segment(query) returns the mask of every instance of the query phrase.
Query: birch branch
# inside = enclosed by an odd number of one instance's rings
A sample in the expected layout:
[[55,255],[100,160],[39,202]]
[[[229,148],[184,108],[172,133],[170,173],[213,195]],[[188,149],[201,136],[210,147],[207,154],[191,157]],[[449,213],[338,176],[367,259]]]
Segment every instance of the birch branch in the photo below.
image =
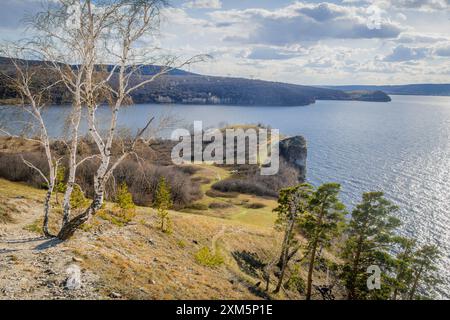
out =
[[47,184],[48,185],[50,185],[50,183],[48,179],[41,170],[34,165],[30,162],[24,159],[22,155],[21,158],[24,164],[30,168],[36,171],[37,171]]

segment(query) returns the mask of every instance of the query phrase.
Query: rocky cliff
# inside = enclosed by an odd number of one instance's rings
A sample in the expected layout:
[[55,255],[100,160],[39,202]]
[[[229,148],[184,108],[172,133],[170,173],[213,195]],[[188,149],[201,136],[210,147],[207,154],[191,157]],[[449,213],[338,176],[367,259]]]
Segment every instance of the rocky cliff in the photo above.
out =
[[301,183],[306,181],[307,151],[307,143],[304,137],[300,136],[296,136],[292,137],[286,138],[280,141],[280,156],[297,169],[299,173],[298,179]]

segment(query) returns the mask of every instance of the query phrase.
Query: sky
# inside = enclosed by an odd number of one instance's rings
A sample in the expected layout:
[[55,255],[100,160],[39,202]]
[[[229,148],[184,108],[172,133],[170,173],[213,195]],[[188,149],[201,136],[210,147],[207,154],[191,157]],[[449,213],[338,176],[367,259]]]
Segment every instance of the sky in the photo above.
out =
[[[207,54],[213,56],[210,61],[189,66],[190,71],[211,75],[243,77],[308,85],[380,84],[433,83],[450,83],[450,0],[331,0],[327,1],[253,0],[171,0],[171,7],[164,10],[160,35],[156,41],[159,46],[176,54],[186,55]],[[23,33],[21,20],[24,14],[37,10],[42,0],[2,0],[2,9],[0,13],[0,39],[19,39]]]

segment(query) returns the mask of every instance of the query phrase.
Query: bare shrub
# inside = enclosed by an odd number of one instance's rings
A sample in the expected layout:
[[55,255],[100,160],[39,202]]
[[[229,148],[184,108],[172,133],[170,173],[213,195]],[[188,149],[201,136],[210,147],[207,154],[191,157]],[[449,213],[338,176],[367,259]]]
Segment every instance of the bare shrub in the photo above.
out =
[[213,189],[211,189],[205,192],[206,195],[213,198],[236,198],[238,197],[238,193],[228,192],[223,192]]
[[187,165],[189,166],[180,166],[179,169],[182,172],[190,175],[194,175],[196,173],[200,170],[200,168]]
[[134,161],[130,160],[120,165],[115,172],[114,176],[117,182],[125,181],[129,186],[130,191],[133,195],[136,204],[149,206],[153,203],[158,184],[163,176],[170,187],[174,208],[182,208],[189,204],[193,201],[201,197],[201,193],[197,185],[191,182],[189,176],[182,172],[177,167],[164,167],[147,164],[141,165]]
[[277,197],[280,190],[288,186],[298,184],[298,170],[281,158],[280,161],[280,168],[278,174],[269,176],[265,176],[261,175],[261,169],[255,165],[237,165],[232,167],[236,173],[233,177],[216,183],[212,186],[216,191],[227,192],[233,192],[249,194],[260,196],[273,197]]
[[277,192],[274,191],[263,185],[262,183],[234,178],[229,179],[220,181],[211,186],[216,190],[223,192],[236,192],[240,193],[257,195],[258,196],[277,197]]
[[22,160],[22,158],[30,162],[31,162],[45,174],[48,174],[48,166],[45,157],[42,153],[32,152],[18,154],[0,153],[0,177],[15,182],[24,182],[38,188],[44,187],[44,182],[40,175],[34,170],[28,167]]
[[209,206],[210,209],[225,209],[233,207],[233,205],[229,203],[221,202],[211,202]]
[[209,184],[211,183],[211,179],[208,179],[210,178],[199,176],[195,176],[197,177],[193,177],[192,180],[193,181],[203,184]]
[[[164,177],[170,186],[174,205],[174,209],[178,209],[183,208],[202,197],[202,193],[198,182],[192,181],[190,176],[186,171],[174,166],[162,166],[154,164],[149,161],[139,161],[134,158],[128,158],[119,165],[114,172],[113,176],[108,183],[106,190],[106,198],[113,202],[117,190],[117,186],[124,182],[129,186],[129,190],[136,204],[142,206],[152,206],[156,189],[160,178]],[[0,177],[15,182],[24,182],[38,188],[44,187],[44,182],[38,173],[34,170],[26,166],[22,161],[22,157],[34,164],[46,174],[48,170],[48,166],[43,151],[39,152],[13,153],[4,153],[0,152]],[[93,186],[94,182],[94,175],[99,165],[99,159],[94,159],[87,161],[78,167],[76,182],[87,197],[92,198],[94,194]],[[93,149],[92,142],[87,140],[81,140],[78,151],[82,157],[92,154]],[[54,152],[60,156],[64,156],[67,149],[64,145],[56,142],[51,145],[55,148]],[[61,165],[65,165],[66,159],[64,159]],[[189,168],[188,172],[193,172]],[[144,150],[141,152],[148,152]]]
[[265,204],[256,202],[257,203],[245,203],[242,205],[246,208],[251,209],[261,209],[266,207],[266,205]]

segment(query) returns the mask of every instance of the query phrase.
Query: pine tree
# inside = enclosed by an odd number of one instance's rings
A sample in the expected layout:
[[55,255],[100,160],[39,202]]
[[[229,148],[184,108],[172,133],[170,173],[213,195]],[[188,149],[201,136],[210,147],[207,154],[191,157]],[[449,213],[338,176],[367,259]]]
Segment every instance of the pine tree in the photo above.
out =
[[409,291],[408,297],[410,301],[422,297],[417,295],[417,292],[420,286],[421,287],[428,292],[431,292],[430,287],[434,287],[442,281],[437,274],[438,268],[437,263],[441,256],[441,253],[435,245],[425,245],[415,252],[415,256],[412,263],[413,276],[412,281],[412,285]]
[[81,189],[78,185],[75,185],[72,193],[70,199],[70,203],[72,208],[75,209],[82,209],[89,204],[89,201],[85,196]]
[[66,170],[64,166],[59,166],[57,170],[56,176],[55,187],[54,189],[56,202],[59,206],[59,200],[58,195],[59,193],[63,193],[66,191],[65,176]]
[[414,258],[416,247],[416,240],[403,237],[397,237],[395,240],[399,247],[398,249],[398,253],[395,260],[395,275],[396,273],[394,293],[391,299],[396,300],[400,297],[404,297],[411,283],[413,277],[412,264]]
[[321,186],[312,194],[309,206],[309,210],[299,217],[299,227],[300,231],[308,241],[307,246],[309,261],[306,295],[307,300],[311,300],[312,288],[312,280],[314,268],[318,255],[319,249],[328,247],[331,243],[332,239],[338,236],[342,229],[346,212],[345,207],[338,198],[340,190],[340,184],[330,183]]
[[127,224],[134,218],[135,214],[136,205],[134,204],[132,194],[129,192],[127,184],[124,182],[118,186],[115,201],[116,199],[115,210],[110,211],[110,218],[113,223],[119,226],[123,226]]
[[[296,228],[299,216],[306,212],[309,208],[309,204],[313,190],[312,186],[308,184],[302,184],[295,187],[281,189],[278,201],[278,207],[273,211],[279,214],[275,225],[280,229],[284,231],[284,237],[281,249],[281,252],[278,264],[280,268],[280,274],[277,286],[273,293],[278,293],[281,288],[286,268],[289,262],[299,249],[300,247],[295,237]],[[268,277],[267,281],[271,281]]]
[[[386,299],[390,297],[392,286],[386,285],[392,282],[394,284],[395,280],[389,277],[389,271],[394,267],[395,261],[390,252],[395,242],[394,232],[401,224],[399,220],[392,215],[399,209],[385,198],[382,192],[372,192],[363,194],[362,202],[356,206],[352,213],[352,217],[347,230],[347,234],[348,238],[343,251],[344,265],[342,274],[347,290],[348,299]],[[386,272],[382,272],[382,282],[384,285],[381,290],[375,290],[369,291],[367,284],[367,268],[372,265],[375,265]]]
[[169,211],[173,204],[171,197],[170,187],[168,186],[164,177],[161,177],[156,192],[155,196],[154,205],[156,207],[159,220],[159,224],[160,228],[163,232],[170,232],[170,224]]
[[119,187],[117,191],[116,198],[116,204],[119,209],[126,211],[134,211],[136,207],[133,201],[133,198],[131,193],[129,192],[127,184],[124,181]]

